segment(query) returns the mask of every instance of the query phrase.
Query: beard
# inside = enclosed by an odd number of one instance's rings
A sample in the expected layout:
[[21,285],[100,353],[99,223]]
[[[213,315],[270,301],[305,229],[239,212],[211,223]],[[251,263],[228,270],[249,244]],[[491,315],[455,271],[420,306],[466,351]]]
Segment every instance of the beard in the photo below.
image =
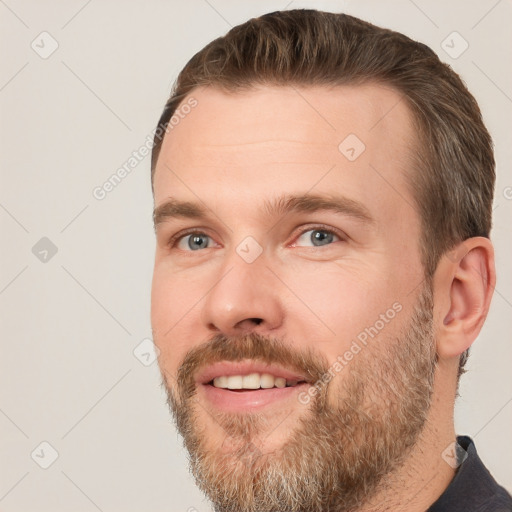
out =
[[[373,339],[327,384],[321,378],[328,373],[329,365],[325,357],[312,350],[300,351],[278,339],[272,339],[253,333],[238,337],[215,336],[212,340],[191,350],[185,357],[172,387],[163,374],[163,382],[175,423],[190,457],[190,468],[198,486],[211,501],[217,512],[344,512],[360,510],[369,500],[386,487],[386,478],[401,466],[416,443],[425,425],[430,407],[437,359],[432,324],[432,288],[427,284],[423,288],[405,329],[396,338],[386,337],[381,333]],[[195,376],[200,368],[219,361],[239,361],[245,359],[253,359],[295,370],[317,384],[317,392],[306,406],[297,401],[297,405],[303,409],[285,441],[276,449],[265,452],[264,433],[272,430],[272,419],[265,413],[232,414],[209,411],[208,421],[217,422],[224,430],[227,438],[215,448],[208,436],[208,426],[200,421],[198,415],[206,406],[197,402]]]

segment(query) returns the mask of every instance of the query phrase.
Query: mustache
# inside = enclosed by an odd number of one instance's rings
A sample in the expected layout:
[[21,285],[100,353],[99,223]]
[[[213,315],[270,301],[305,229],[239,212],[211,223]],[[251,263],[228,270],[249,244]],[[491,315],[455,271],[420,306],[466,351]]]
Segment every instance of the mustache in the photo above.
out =
[[312,382],[316,382],[328,371],[329,365],[325,356],[311,348],[299,349],[286,342],[281,338],[271,337],[266,337],[257,333],[252,332],[239,336],[226,336],[222,334],[215,335],[208,341],[194,348],[187,353],[178,369],[176,379],[181,400],[187,400],[195,394],[195,376],[200,369],[222,361],[236,362],[248,359],[259,361],[270,365],[275,364],[294,371],[304,376]]

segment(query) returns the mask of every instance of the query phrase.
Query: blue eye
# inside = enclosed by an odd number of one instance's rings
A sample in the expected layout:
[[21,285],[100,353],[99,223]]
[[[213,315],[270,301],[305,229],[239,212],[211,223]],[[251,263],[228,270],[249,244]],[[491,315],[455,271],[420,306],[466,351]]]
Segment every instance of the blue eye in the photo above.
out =
[[[308,229],[302,232],[293,245],[304,247],[320,247],[332,244],[343,239],[333,231],[319,226],[319,227]],[[198,231],[194,231],[187,234],[184,234],[173,239],[169,245],[177,248],[183,251],[190,252],[196,252],[204,249],[211,248],[214,244],[212,238],[203,232]]]
[[[331,244],[336,241],[341,240],[339,236],[329,230],[317,228],[315,229],[310,229],[302,233],[295,244],[296,245],[303,245],[307,246],[310,244],[312,244],[308,246],[318,247]],[[302,244],[298,243],[302,241]]]
[[177,242],[177,247],[182,250],[189,251],[196,251],[202,249],[209,248],[211,240],[209,236],[203,233],[196,232],[198,233],[192,233],[181,237]]

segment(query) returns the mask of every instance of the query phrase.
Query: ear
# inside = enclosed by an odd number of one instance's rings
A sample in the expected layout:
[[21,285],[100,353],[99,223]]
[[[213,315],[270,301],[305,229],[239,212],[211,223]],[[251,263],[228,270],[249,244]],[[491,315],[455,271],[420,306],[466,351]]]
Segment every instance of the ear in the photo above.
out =
[[470,347],[478,335],[486,318],[495,286],[496,278],[493,247],[489,239],[482,237],[475,237],[466,240],[459,244],[441,258],[434,276],[434,304],[437,341],[437,352],[440,359],[448,359],[457,357]]

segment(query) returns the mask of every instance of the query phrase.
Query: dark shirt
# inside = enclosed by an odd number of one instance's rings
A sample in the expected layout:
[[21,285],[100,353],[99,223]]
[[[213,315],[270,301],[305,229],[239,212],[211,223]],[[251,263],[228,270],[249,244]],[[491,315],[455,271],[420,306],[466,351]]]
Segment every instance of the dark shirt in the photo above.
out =
[[426,512],[512,512],[512,497],[506,490],[497,483],[483,464],[478,455],[473,441],[468,436],[458,436],[457,441],[457,458],[460,463],[455,476],[448,487],[435,503]]

